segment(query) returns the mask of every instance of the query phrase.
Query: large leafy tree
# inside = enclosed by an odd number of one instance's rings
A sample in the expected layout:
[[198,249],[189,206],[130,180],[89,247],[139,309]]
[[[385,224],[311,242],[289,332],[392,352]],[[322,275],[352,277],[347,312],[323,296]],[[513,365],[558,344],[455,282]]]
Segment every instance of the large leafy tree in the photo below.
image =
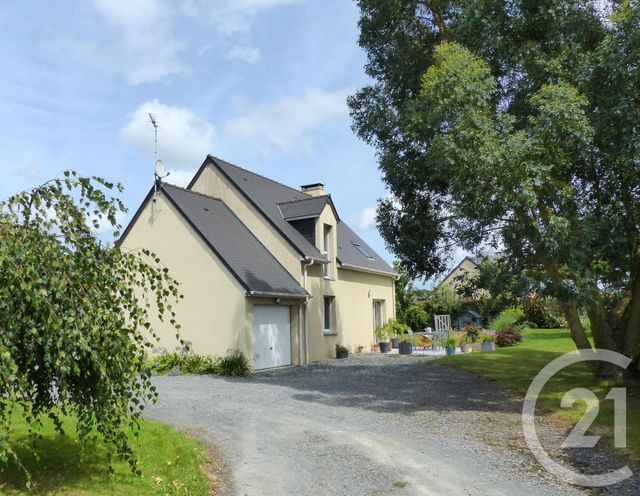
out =
[[361,138],[378,148],[380,169],[392,195],[379,203],[378,224],[389,246],[414,276],[430,276],[442,271],[450,247],[459,244],[473,250],[483,243],[501,247],[514,270],[526,270],[539,289],[558,298],[577,347],[587,350],[591,347],[578,315],[581,307],[588,310],[596,346],[616,350],[633,358],[637,372],[640,355],[640,141],[638,131],[640,111],[640,8],[635,0],[617,2],[557,0],[360,0],[360,43],[369,56],[366,71],[375,81],[349,98],[355,129]]
[[97,227],[111,224],[117,229],[117,213],[125,208],[118,199],[107,195],[108,190],[121,187],[98,178],[85,178],[68,171],[64,176],[0,202],[0,462],[16,457],[11,435],[12,419],[19,415],[28,423],[35,437],[44,418],[50,418],[61,433],[64,414],[76,418],[79,438],[85,442],[98,437],[110,448],[110,454],[124,458],[137,471],[135,458],[127,438],[135,431],[145,402],[156,398],[156,392],[150,381],[150,372],[144,363],[147,350],[156,342],[151,323],[153,317],[175,319],[171,304],[179,296],[177,284],[150,251],[123,253],[113,243],[101,241],[95,234]]

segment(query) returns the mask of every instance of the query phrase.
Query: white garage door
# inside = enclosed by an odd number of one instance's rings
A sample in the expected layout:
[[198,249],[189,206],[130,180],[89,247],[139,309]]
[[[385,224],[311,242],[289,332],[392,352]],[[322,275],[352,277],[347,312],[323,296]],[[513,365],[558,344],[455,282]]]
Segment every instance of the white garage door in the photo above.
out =
[[254,366],[255,370],[283,366],[291,364],[290,308],[286,306],[266,305],[255,305],[254,310]]

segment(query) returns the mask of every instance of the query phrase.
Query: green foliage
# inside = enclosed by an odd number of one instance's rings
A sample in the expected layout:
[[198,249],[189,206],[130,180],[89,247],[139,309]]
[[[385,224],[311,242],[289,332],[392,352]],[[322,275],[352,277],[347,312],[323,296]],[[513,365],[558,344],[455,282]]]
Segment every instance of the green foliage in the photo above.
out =
[[448,348],[456,348],[458,345],[458,340],[459,342],[458,336],[454,333],[449,333],[445,342],[445,347]]
[[566,326],[566,322],[562,316],[560,311],[555,301],[551,299],[541,297],[534,293],[522,299],[522,308],[525,314],[525,319],[531,327],[548,328],[557,328]]
[[64,176],[0,202],[0,433],[0,462],[15,456],[15,448],[11,446],[12,410],[19,408],[23,413],[23,419],[32,429],[32,438],[37,438],[43,417],[51,418],[59,433],[63,432],[62,415],[73,415],[79,440],[85,444],[100,435],[111,459],[115,455],[128,462],[132,470],[137,471],[135,456],[130,446],[128,433],[136,431],[145,402],[156,400],[156,392],[150,381],[150,372],[144,363],[145,356],[157,339],[151,324],[152,319],[168,320],[178,331],[173,306],[179,296],[177,283],[161,265],[160,259],[148,250],[126,253],[96,237],[94,231],[102,222],[113,226],[118,237],[117,213],[125,210],[120,200],[107,195],[104,191],[123,188],[99,178],[83,178],[68,170]]
[[378,326],[375,330],[375,334],[378,342],[388,342],[391,336],[390,327],[386,324],[382,326]]
[[414,331],[418,331],[424,328],[429,320],[429,316],[425,310],[421,306],[413,305],[408,307],[404,315],[404,321],[408,327]]
[[495,342],[497,338],[497,335],[495,334],[482,333],[479,339],[481,343],[488,343]]
[[520,328],[513,326],[508,326],[497,332],[495,341],[497,347],[507,347],[514,346],[522,342],[523,338],[522,331]]
[[195,354],[189,351],[185,352],[161,353],[153,356],[147,363],[148,367],[156,374],[163,375],[170,373],[193,374],[199,375],[206,374],[212,374],[224,376],[246,376],[251,374],[251,367],[247,358],[240,350],[230,350],[225,357],[215,357]]
[[336,357],[342,354],[348,354],[348,348],[347,348],[344,346],[336,343],[335,348]]
[[599,2],[488,2],[484,0],[428,2],[409,0],[402,2],[360,0],[360,44],[369,57],[365,69],[373,82],[349,98],[354,129],[363,140],[377,148],[380,168],[391,194],[379,203],[377,221],[383,238],[412,276],[430,277],[442,272],[449,252],[457,244],[471,250],[484,245],[500,247],[506,268],[527,278],[532,289],[558,299],[579,348],[592,346],[577,316],[583,305],[591,318],[596,345],[632,356],[640,374],[640,253],[637,233],[640,222],[640,147],[638,137],[640,71],[640,4],[634,0],[611,1],[612,14],[604,20]]
[[[53,422],[47,418],[43,419],[43,425],[40,430],[41,437],[32,445],[29,441],[29,425],[23,418],[18,408],[14,413],[13,420],[12,444],[16,446],[19,460],[31,475],[32,490],[25,488],[27,480],[24,470],[13,460],[0,466],[0,493],[4,496],[43,495],[105,495],[134,496],[156,494],[188,494],[194,496],[208,496],[214,489],[202,466],[212,462],[203,443],[188,436],[169,426],[142,419],[137,435],[130,431],[132,449],[136,454],[143,477],[133,475],[127,462],[117,461],[109,465],[108,449],[100,438],[83,445],[79,441],[75,428],[77,419],[67,416],[60,416],[66,436],[60,436]],[[178,481],[180,485],[179,491],[172,481]]]
[[472,323],[469,323],[462,327],[461,332],[465,334],[465,341],[468,343],[476,343],[480,336],[480,328]]
[[428,310],[434,315],[439,315],[448,314],[453,316],[461,310],[462,306],[462,301],[459,295],[448,285],[443,285],[435,288],[428,294],[426,305]]
[[398,272],[399,276],[395,283],[396,315],[399,321],[404,321],[404,312],[411,306],[416,294],[416,289],[413,284],[413,279],[405,268],[399,263],[399,262],[395,261],[393,263],[393,268]]
[[501,331],[507,328],[517,326],[524,323],[525,317],[524,311],[518,307],[510,308],[503,311],[490,323],[489,328],[495,331]]
[[248,358],[239,350],[230,350],[225,356],[220,359],[216,373],[222,376],[239,377],[248,376],[253,372]]

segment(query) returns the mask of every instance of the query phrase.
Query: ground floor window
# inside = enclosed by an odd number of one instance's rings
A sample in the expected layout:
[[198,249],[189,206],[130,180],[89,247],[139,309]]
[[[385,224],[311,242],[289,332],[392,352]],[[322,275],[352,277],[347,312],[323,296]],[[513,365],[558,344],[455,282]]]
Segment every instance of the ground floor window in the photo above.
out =
[[333,333],[335,330],[333,314],[334,308],[334,304],[335,296],[324,296],[324,333]]

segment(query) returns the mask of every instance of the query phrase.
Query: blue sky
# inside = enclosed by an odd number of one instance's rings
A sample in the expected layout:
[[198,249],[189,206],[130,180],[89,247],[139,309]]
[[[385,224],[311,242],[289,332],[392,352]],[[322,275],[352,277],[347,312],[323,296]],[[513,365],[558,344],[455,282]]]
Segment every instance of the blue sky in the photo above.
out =
[[85,175],[96,174],[125,185],[124,200],[131,212],[122,220],[125,224],[152,184],[153,130],[146,113],[153,112],[159,123],[159,154],[172,174],[167,181],[185,184],[208,152],[292,186],[321,181],[333,197],[341,216],[373,247],[391,261],[373,221],[376,200],[385,194],[373,151],[352,133],[345,98],[367,82],[363,69],[366,57],[358,46],[357,7],[349,0],[97,0],[46,2],[25,1],[4,3],[0,15],[0,62],[3,68],[0,80],[0,116],[4,124],[0,144],[3,153],[0,198],[54,177],[63,169],[72,168]]

